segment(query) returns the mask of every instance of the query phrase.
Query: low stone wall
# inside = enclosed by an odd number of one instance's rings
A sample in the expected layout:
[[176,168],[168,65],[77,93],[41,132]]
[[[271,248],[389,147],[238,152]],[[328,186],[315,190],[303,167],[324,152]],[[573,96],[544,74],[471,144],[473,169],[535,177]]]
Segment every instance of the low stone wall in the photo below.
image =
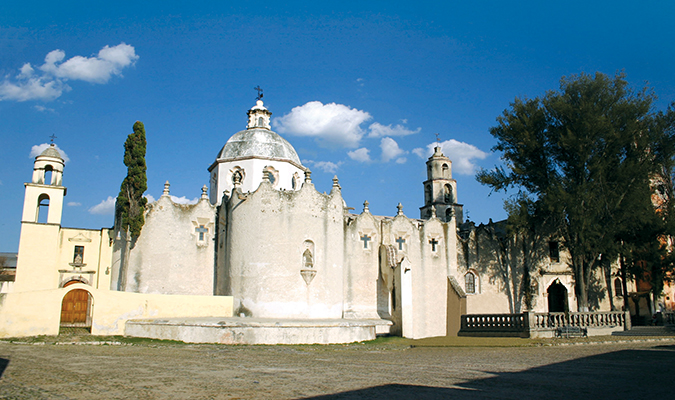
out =
[[462,315],[461,320],[461,328],[458,336],[509,336],[532,337],[554,337],[557,329],[566,326],[587,328],[589,336],[608,335],[616,331],[630,330],[630,313],[621,311],[622,312],[581,312],[559,313],[544,313],[526,312],[519,314],[484,314]]

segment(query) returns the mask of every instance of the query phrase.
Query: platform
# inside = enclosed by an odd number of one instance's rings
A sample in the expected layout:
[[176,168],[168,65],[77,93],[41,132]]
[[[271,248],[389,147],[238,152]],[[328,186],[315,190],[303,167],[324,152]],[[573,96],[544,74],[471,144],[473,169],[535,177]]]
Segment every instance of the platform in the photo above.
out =
[[251,344],[332,344],[357,342],[375,339],[377,333],[387,331],[392,322],[380,319],[359,320],[353,319],[313,319],[309,320],[291,319],[271,319],[239,317],[225,318],[208,318],[135,319],[126,321],[125,335],[128,336],[181,341],[188,343]]

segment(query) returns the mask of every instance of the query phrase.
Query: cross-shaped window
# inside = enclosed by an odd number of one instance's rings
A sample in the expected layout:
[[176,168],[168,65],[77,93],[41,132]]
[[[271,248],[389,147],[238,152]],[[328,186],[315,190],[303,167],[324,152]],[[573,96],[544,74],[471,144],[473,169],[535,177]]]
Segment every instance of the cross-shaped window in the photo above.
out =
[[372,240],[370,237],[364,234],[360,239],[361,240],[364,242],[364,249],[367,249],[368,247],[368,242]]
[[204,235],[207,231],[208,233],[208,229],[203,226],[205,225],[199,225],[199,227],[195,228],[195,232],[199,233],[199,240],[202,241],[204,240]]
[[428,242],[430,243],[432,247],[432,251],[436,251],[437,249],[437,247],[436,246],[440,243],[434,238],[433,238]]
[[404,238],[400,237],[399,237],[395,240],[398,244],[398,250],[403,250],[403,244],[407,242],[406,241]]

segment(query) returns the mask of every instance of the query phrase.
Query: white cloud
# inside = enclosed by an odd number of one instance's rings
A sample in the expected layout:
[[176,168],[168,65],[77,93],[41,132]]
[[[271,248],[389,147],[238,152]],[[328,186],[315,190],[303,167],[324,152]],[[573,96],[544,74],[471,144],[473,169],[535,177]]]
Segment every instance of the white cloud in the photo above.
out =
[[[368,137],[374,138],[394,136],[404,136],[408,135],[415,134],[421,131],[421,127],[414,130],[411,130],[400,124],[393,125],[383,125],[377,122],[375,122],[369,126],[370,134],[369,132]],[[408,121],[403,120],[405,124]]]
[[27,62],[23,65],[13,80],[8,75],[0,85],[0,101],[5,100],[21,101],[36,100],[51,101],[61,96],[63,92],[72,90],[65,82],[69,80],[80,80],[92,83],[107,83],[112,76],[121,75],[122,69],[134,64],[139,58],[133,46],[121,43],[113,47],[106,46],[101,49],[96,56],[89,57],[75,56],[63,62],[65,58],[65,52],[57,49],[49,52],[45,58],[45,63],[38,67],[39,73]]
[[319,169],[327,173],[335,173],[343,163],[342,160],[336,163],[328,161],[320,161],[306,160],[302,160],[302,164],[310,165]]
[[115,208],[115,203],[116,199],[108,195],[108,198],[100,203],[92,207],[88,210],[90,214],[106,215],[110,215],[114,214]]
[[55,110],[51,108],[49,108],[39,105],[35,105],[34,107],[37,111],[44,112],[48,112],[55,113]]
[[365,132],[360,126],[364,122],[372,118],[368,112],[358,110],[342,104],[330,103],[325,105],[318,101],[312,101],[300,106],[293,108],[290,113],[273,120],[274,127],[281,133],[287,133],[291,135],[314,137],[320,145],[327,147],[357,147]]
[[[29,158],[33,158],[39,155],[46,149],[50,146],[50,143],[42,143],[44,144],[36,145],[32,146],[31,151],[29,155]],[[56,148],[63,159],[66,163],[70,161],[70,160],[66,153],[55,144],[55,148]]]
[[452,167],[454,172],[461,174],[468,175],[474,174],[477,168],[473,161],[485,159],[489,154],[484,152],[473,145],[452,139],[439,143],[434,142],[426,146],[426,149],[420,148],[415,148],[412,152],[422,158],[427,158],[432,155],[435,147],[440,144],[442,152],[453,162]]
[[171,200],[175,203],[182,204],[197,204],[199,200],[199,198],[189,199],[184,196],[180,197],[175,197],[177,196],[170,195]]
[[74,207],[79,206],[81,206],[81,203],[77,202],[68,202],[67,205],[68,206]]
[[152,195],[148,194],[144,194],[143,197],[146,198],[147,202],[148,203],[152,203],[156,201],[156,200]]
[[359,149],[352,151],[351,151],[347,153],[350,158],[356,161],[361,162],[370,162],[371,160],[369,154],[370,151],[366,148],[359,148]]
[[386,163],[395,158],[397,163],[404,163],[407,159],[400,157],[398,157],[408,152],[400,149],[396,141],[389,137],[381,138],[380,146],[382,151],[382,161]]

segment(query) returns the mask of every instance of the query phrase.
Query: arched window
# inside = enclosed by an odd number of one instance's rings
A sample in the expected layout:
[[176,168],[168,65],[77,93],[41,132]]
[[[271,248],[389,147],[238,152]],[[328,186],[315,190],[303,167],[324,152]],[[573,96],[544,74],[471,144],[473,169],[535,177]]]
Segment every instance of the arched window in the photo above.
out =
[[616,278],[614,281],[614,288],[615,296],[620,297],[624,296],[623,295],[623,288],[622,281],[620,278]]
[[430,204],[432,201],[432,189],[430,185],[429,185],[425,187],[425,202],[426,204]]
[[262,127],[264,126],[263,117],[259,117],[258,119],[258,123],[257,126]]
[[48,195],[44,193],[39,196],[36,214],[36,222],[41,223],[48,223],[49,202],[50,200]]
[[47,165],[45,168],[44,182],[42,182],[46,185],[50,185],[54,182],[52,182],[53,176],[53,168],[51,165]]
[[232,183],[235,184],[241,184],[245,178],[245,174],[244,170],[239,167],[235,167],[232,171]]
[[266,171],[269,178],[270,183],[275,187],[278,180],[278,178],[279,172],[274,168],[272,166],[268,166],[264,168],[264,174]]
[[476,292],[476,276],[471,272],[467,272],[464,277],[465,281],[465,292],[468,294],[475,294]]
[[447,183],[444,187],[444,201],[447,205],[448,204],[452,203],[452,187],[448,184]]
[[443,164],[442,167],[442,171],[444,179],[450,177],[448,176],[449,166],[447,164]]

